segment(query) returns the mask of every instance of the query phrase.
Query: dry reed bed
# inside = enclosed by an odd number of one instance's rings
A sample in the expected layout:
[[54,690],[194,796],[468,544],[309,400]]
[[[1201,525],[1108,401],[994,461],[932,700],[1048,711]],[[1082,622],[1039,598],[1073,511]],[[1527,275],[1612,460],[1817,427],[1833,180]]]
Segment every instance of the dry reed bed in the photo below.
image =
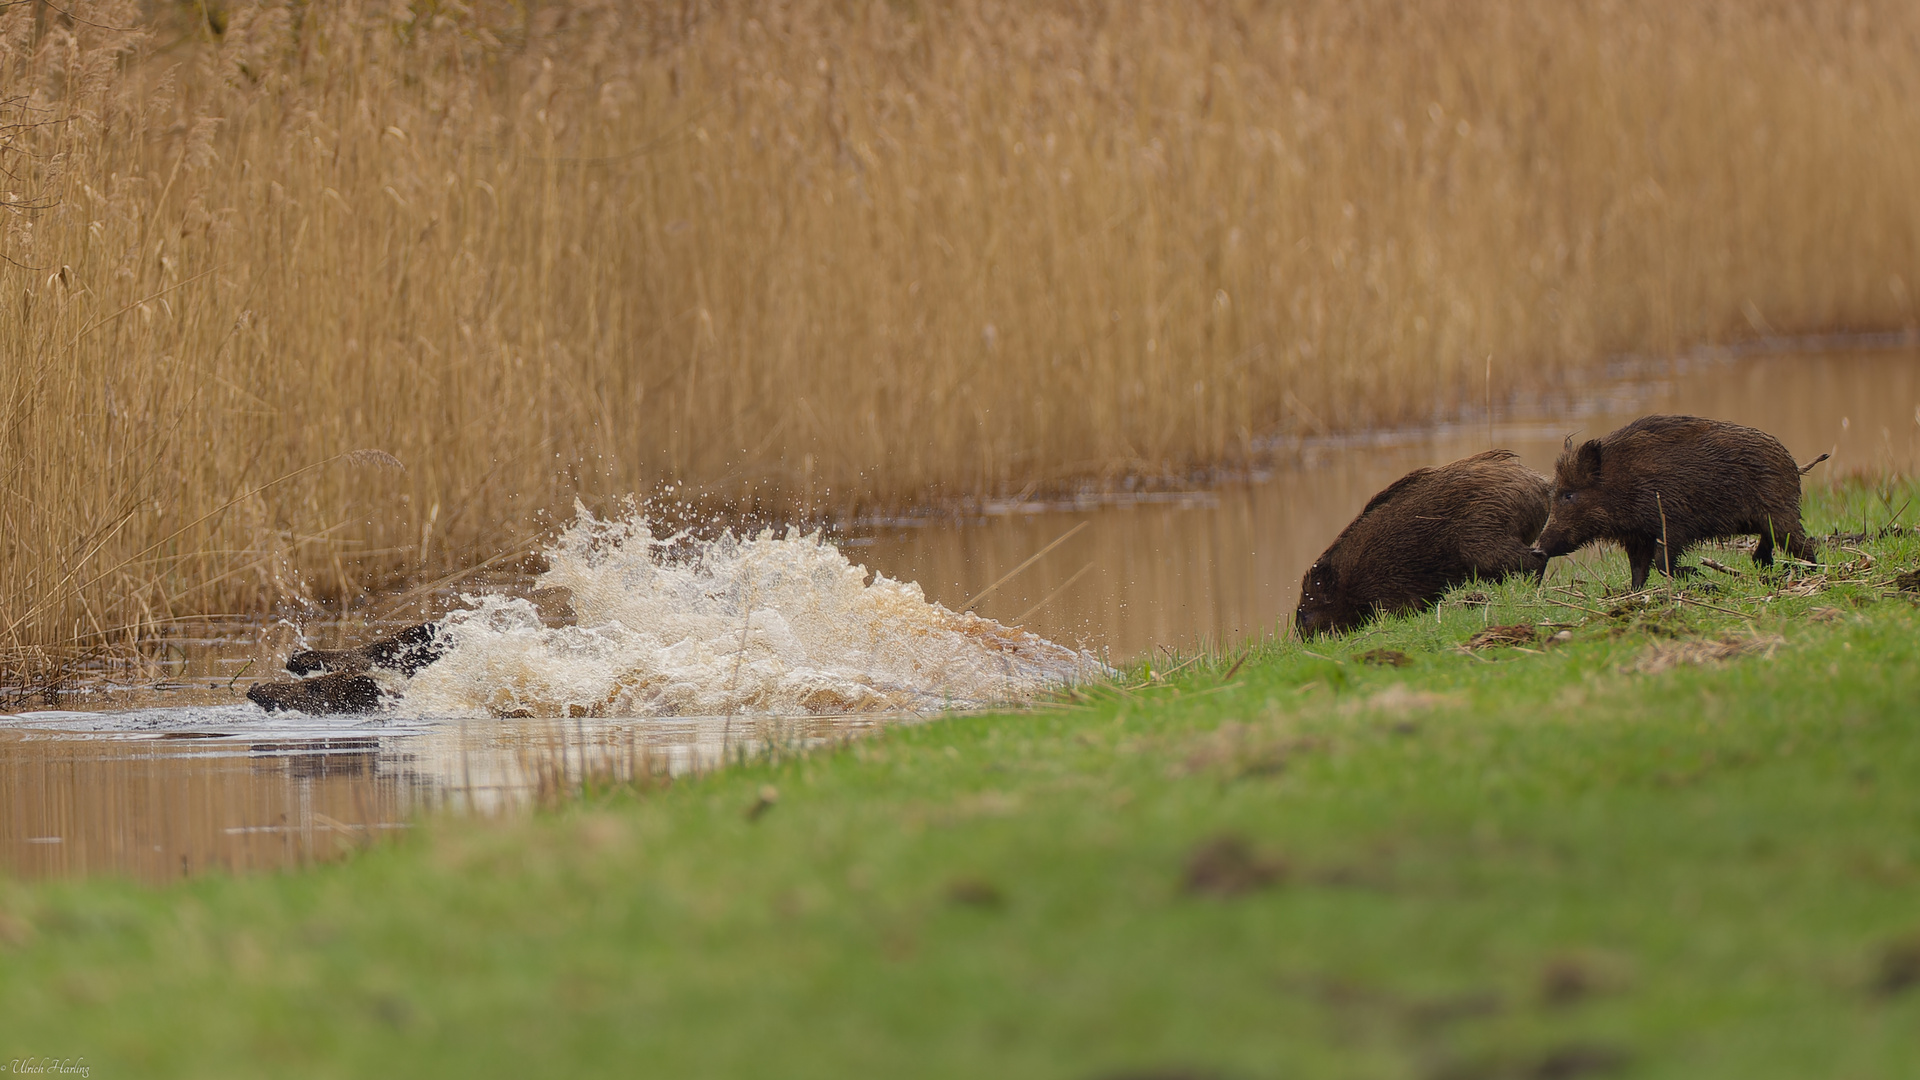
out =
[[[260,610],[443,572],[516,546],[569,503],[679,481],[685,490],[787,513],[821,514],[1249,461],[1277,435],[1421,419],[1479,402],[1489,365],[1495,393],[1558,376],[1596,356],[1755,333],[1910,325],[1920,217],[1911,189],[1920,129],[1920,10],[1903,3],[1512,4],[1458,0],[895,5],[837,3],[446,5],[232,3],[209,22],[126,0],[87,5],[82,23],[39,3],[0,10],[7,188],[0,309],[0,648],[122,638],[195,612]],[[406,471],[340,455],[370,446],[393,452]]]

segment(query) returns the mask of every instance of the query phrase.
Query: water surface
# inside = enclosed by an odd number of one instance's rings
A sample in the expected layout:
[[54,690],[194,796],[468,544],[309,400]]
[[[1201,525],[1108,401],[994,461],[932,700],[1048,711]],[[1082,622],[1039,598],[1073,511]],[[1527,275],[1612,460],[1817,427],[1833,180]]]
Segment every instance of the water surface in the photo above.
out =
[[883,721],[873,716],[781,718],[720,717],[535,720],[267,715],[248,703],[99,712],[45,711],[0,718],[0,871],[30,876],[122,875],[157,881],[213,870],[228,872],[274,869],[328,858],[406,829],[423,810],[494,814],[530,807],[591,786],[647,781],[713,767],[774,748],[794,749],[855,736]]

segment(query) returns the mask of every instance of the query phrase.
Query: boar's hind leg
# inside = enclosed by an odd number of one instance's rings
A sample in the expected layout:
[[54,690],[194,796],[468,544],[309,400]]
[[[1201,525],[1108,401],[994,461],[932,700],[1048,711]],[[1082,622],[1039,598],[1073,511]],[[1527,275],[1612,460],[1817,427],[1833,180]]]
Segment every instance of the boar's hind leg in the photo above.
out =
[[1785,545],[1789,553],[1796,558],[1809,562],[1817,562],[1817,546],[1799,529],[1797,528],[1785,536]]
[[1666,544],[1655,540],[1653,555],[1653,566],[1674,578],[1692,577],[1700,573],[1699,568],[1679,565],[1679,560],[1685,553],[1688,545],[1682,544],[1674,546],[1671,562],[1669,561]]
[[1761,527],[1756,530],[1759,540],[1752,557],[1757,566],[1772,567],[1776,538],[1792,557],[1811,562],[1816,561],[1817,549],[1807,537],[1797,523],[1791,528],[1780,528],[1770,522],[1763,522]]

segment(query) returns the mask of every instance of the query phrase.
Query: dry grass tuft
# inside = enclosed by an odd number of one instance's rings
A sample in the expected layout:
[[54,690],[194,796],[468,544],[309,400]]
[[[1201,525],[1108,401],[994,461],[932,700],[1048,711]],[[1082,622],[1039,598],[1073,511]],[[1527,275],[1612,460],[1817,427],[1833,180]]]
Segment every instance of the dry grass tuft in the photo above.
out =
[[[1920,205],[1911,196],[1920,124],[1920,9],[1896,2],[1518,5],[1322,0],[1272,7],[1239,3],[847,5],[808,0],[707,4],[307,4],[235,0],[211,23],[200,5],[101,0],[81,23],[42,3],[0,11],[0,649],[124,639],[188,614],[302,605],[444,574],[526,541],[543,511],[674,481],[686,497],[809,516],[1249,462],[1296,434],[1423,419],[1479,402],[1489,354],[1496,392],[1550,380],[1598,356],[1765,332],[1910,326],[1920,265]],[[350,448],[373,446],[409,467],[367,471]]]
[[1644,674],[1657,674],[1682,665],[1697,665],[1721,662],[1748,655],[1771,657],[1774,650],[1785,642],[1779,635],[1749,634],[1724,636],[1716,639],[1690,639],[1670,641],[1657,641],[1648,646],[1632,664],[1630,670]]
[[1521,623],[1491,626],[1474,633],[1463,647],[1470,649],[1477,649],[1491,647],[1532,645],[1539,637],[1539,631],[1534,625]]
[[1342,712],[1373,712],[1402,717],[1435,708],[1442,708],[1460,704],[1466,699],[1460,694],[1412,689],[1403,683],[1393,683],[1361,700],[1350,701],[1342,705]]
[[378,449],[365,448],[347,452],[342,459],[351,464],[375,467],[396,469],[402,472],[407,471],[404,463],[392,454]]

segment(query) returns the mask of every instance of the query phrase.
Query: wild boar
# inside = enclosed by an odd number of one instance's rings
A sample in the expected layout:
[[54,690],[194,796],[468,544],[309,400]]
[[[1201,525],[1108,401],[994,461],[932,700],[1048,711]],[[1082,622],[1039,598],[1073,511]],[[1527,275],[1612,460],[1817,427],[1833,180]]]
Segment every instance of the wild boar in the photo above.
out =
[[1549,480],[1521,465],[1512,451],[1491,450],[1438,467],[1417,469],[1376,495],[1305,574],[1294,623],[1302,639],[1352,630],[1377,613],[1397,614],[1428,608],[1451,588],[1473,579],[1496,580],[1520,572],[1541,573],[1547,560],[1532,547],[1548,517]]
[[1639,419],[1603,437],[1574,446],[1571,437],[1557,462],[1551,517],[1536,547],[1543,558],[1566,555],[1589,543],[1607,539],[1621,544],[1629,559],[1632,589],[1642,588],[1654,566],[1672,576],[1678,559],[1692,544],[1711,539],[1755,534],[1759,541],[1752,558],[1758,566],[1771,566],[1776,541],[1796,558],[1813,561],[1817,552],[1804,533],[1800,514],[1801,476],[1827,454],[1801,468],[1777,438],[1751,427],[1691,416],[1655,415]]
[[246,696],[267,711],[294,710],[311,713],[365,713],[377,709],[389,694],[369,672],[378,669],[410,677],[442,656],[447,646],[435,623],[411,626],[389,637],[360,646],[338,650],[306,650],[290,655],[285,667],[300,678],[289,681],[255,683]]
[[290,673],[302,676],[318,672],[362,673],[374,668],[393,670],[409,677],[439,658],[445,650],[445,642],[440,640],[438,624],[424,623],[409,627],[391,636],[353,648],[337,650],[306,650],[292,654],[284,665]]
[[313,677],[285,681],[256,683],[246,692],[249,699],[269,712],[285,710],[315,714],[344,713],[357,714],[371,712],[382,704],[385,695],[378,683],[368,674],[334,672]]

